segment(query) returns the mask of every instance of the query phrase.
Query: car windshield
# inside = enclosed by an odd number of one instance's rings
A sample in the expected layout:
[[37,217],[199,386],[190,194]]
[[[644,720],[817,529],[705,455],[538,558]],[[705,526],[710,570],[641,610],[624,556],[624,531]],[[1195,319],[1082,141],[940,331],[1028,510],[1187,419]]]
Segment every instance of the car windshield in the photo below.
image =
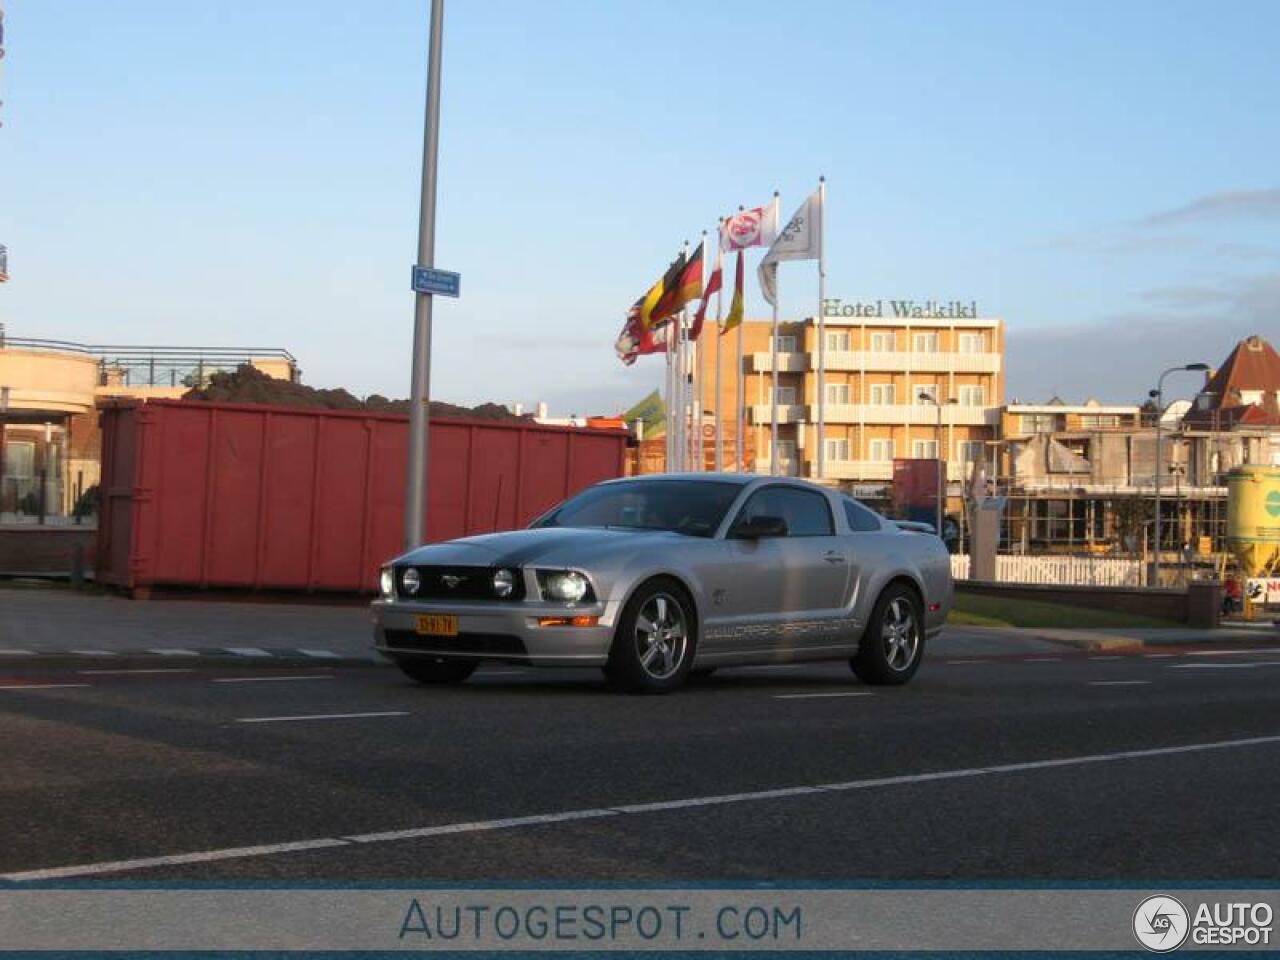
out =
[[572,498],[533,525],[539,527],[583,527],[644,530],[663,530],[691,536],[709,537],[713,535],[742,487],[738,484],[705,480],[655,480],[605,484],[593,487]]

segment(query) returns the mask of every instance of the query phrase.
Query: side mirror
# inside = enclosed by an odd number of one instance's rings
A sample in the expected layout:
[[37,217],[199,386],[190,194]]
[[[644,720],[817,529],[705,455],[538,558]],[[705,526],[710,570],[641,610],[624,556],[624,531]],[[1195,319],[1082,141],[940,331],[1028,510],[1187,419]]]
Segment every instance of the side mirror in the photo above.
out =
[[735,538],[744,539],[749,539],[753,540],[771,537],[785,537],[788,532],[786,521],[782,517],[772,516],[756,516],[738,524],[734,531]]

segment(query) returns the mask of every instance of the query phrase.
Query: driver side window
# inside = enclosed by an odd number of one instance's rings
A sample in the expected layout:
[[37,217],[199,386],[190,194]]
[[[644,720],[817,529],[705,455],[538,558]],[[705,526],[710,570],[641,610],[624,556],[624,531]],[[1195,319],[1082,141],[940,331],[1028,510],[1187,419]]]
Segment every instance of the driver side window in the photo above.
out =
[[754,493],[742,507],[734,524],[734,530],[746,521],[761,516],[781,517],[786,523],[788,537],[829,536],[835,534],[831,511],[826,497],[819,493],[799,488],[779,485],[766,487]]

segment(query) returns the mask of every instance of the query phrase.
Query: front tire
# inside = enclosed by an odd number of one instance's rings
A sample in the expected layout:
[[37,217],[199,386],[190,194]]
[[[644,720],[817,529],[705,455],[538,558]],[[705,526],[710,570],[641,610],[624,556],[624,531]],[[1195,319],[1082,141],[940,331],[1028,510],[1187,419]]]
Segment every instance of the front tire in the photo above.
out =
[[417,682],[426,685],[442,685],[457,684],[464,681],[474,672],[478,665],[476,661],[468,660],[416,658],[396,661],[398,668],[406,675]]
[[632,693],[650,694],[670,692],[685,683],[693,660],[696,622],[692,602],[682,585],[670,578],[657,578],[641,585],[623,610],[610,652],[606,675],[619,688]]
[[856,655],[850,662],[853,672],[864,682],[874,685],[902,685],[910,681],[919,667],[924,649],[924,621],[921,602],[915,592],[903,584],[891,584],[878,599]]

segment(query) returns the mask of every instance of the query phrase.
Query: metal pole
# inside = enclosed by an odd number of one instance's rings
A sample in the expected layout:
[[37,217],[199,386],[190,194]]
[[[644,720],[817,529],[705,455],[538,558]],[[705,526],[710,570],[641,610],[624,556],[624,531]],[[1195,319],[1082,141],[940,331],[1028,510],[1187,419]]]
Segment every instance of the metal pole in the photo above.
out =
[[[946,469],[946,461],[939,458],[937,499],[936,509],[937,529],[937,535],[941,539],[943,535],[944,508],[946,481],[945,473]],[[942,404],[935,399],[935,406],[937,415],[936,446],[940,446],[942,426]],[[935,454],[941,451],[936,450]]]
[[[778,400],[779,380],[778,357],[779,313],[777,302],[778,298],[777,282],[778,266],[774,264],[774,291],[772,311],[771,342],[771,386],[770,445],[770,475],[778,475],[778,437],[779,433],[778,414]],[[779,194],[775,191],[774,198],[775,212],[774,223],[778,222],[780,202]]]
[[715,366],[713,408],[715,419],[714,460],[715,472],[723,471],[723,445],[722,441],[723,409],[721,394],[722,288],[724,283],[722,254],[719,250],[719,238],[724,218],[721,218],[717,238],[717,267],[721,276],[721,289],[717,290],[715,343]]
[[825,387],[825,312],[824,308],[825,288],[825,177],[820,175],[817,234],[818,238],[818,380],[817,456],[819,481],[825,480],[825,404],[826,400]]
[[[417,293],[415,299],[411,392],[409,454],[405,512],[404,547],[411,549],[425,542],[427,518],[426,506],[427,492],[431,346],[433,297],[429,294]],[[432,0],[429,36],[429,47],[417,265],[434,268],[434,261],[443,15],[444,0]]]

